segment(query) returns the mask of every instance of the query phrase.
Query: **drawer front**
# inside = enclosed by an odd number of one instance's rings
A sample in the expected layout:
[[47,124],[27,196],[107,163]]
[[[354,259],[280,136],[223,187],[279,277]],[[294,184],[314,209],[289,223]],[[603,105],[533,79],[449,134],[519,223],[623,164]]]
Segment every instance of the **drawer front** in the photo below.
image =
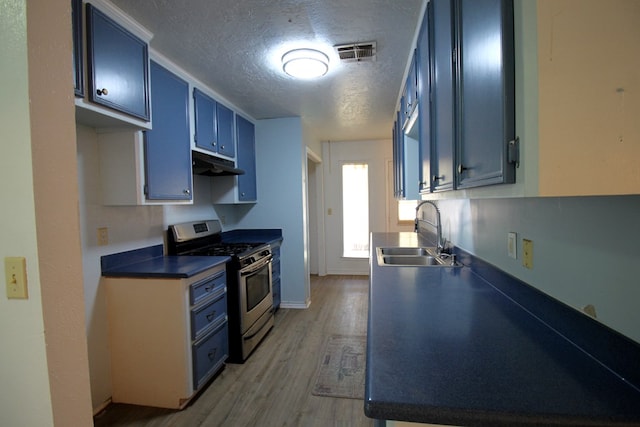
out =
[[226,291],[226,287],[218,288],[218,295],[211,300],[210,302],[196,308],[191,311],[191,338],[194,340],[200,337],[210,326],[214,324],[222,318],[226,318],[227,304]]
[[228,356],[228,328],[226,318],[218,327],[214,328],[211,332],[202,339],[196,342],[192,346],[193,362],[194,384],[195,389],[199,388],[221,367]]
[[220,289],[226,286],[226,271],[222,271],[213,276],[192,284],[190,290],[190,301],[191,305],[195,305],[199,302],[220,292]]

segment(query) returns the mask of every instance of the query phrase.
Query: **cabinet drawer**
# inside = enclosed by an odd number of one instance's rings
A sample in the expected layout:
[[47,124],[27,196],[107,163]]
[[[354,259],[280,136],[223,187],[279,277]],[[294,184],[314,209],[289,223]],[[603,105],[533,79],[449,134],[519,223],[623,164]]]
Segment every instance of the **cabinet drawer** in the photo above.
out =
[[221,325],[213,329],[209,334],[199,341],[194,343],[192,347],[193,360],[194,388],[198,389],[221,367],[228,356],[228,330],[226,319],[222,321]]
[[218,295],[210,302],[200,307],[196,308],[191,311],[191,338],[194,340],[200,336],[209,326],[213,324],[222,317],[226,316],[227,307],[226,296],[226,286],[216,288],[216,292]]
[[222,271],[214,276],[205,279],[199,282],[192,284],[190,288],[190,304],[194,305],[208,297],[218,294],[226,285],[226,272]]

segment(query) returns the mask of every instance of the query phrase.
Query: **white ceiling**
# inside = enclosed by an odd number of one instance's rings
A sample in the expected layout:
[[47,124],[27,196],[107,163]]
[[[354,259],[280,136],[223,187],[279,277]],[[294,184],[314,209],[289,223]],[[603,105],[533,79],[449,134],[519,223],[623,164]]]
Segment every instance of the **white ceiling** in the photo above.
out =
[[[154,34],[151,46],[255,119],[301,116],[308,129],[316,139],[336,141],[390,138],[396,104],[425,0],[135,0],[111,0],[121,9]],[[286,51],[299,47],[316,47],[330,55],[330,71],[325,77],[309,81],[298,81],[283,73],[279,61]],[[375,62],[340,63],[332,47],[339,44],[377,41],[377,58]]]

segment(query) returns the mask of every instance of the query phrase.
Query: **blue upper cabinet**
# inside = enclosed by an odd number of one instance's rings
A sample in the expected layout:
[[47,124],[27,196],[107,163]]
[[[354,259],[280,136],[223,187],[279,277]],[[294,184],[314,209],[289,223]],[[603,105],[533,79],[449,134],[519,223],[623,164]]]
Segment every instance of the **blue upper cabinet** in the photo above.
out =
[[453,59],[455,50],[454,41],[453,12],[453,0],[432,0],[431,14],[429,16],[429,22],[432,63],[432,67],[431,144],[431,187],[433,191],[452,190],[454,185],[454,154],[455,130],[455,92]]
[[216,102],[198,89],[194,89],[193,93],[194,101],[195,123],[195,144],[197,147],[212,151],[217,152],[216,119]]
[[407,77],[404,88],[402,99],[401,114],[402,112],[402,128],[406,130],[412,126],[417,116],[414,112],[417,112],[416,108],[418,99],[417,90],[417,81],[416,58],[415,52],[412,60]]
[[234,121],[234,112],[230,109],[219,103],[217,103],[216,112],[217,133],[218,149],[218,153],[230,157],[235,157]]
[[419,193],[427,193],[431,191],[431,128],[430,122],[431,112],[431,82],[430,84],[431,74],[429,20],[429,16],[431,12],[431,4],[429,3],[419,32],[416,49],[416,62],[418,107],[418,119],[419,163]]
[[509,0],[457,0],[458,78],[457,85],[458,107],[456,159],[457,189],[504,183],[515,182],[515,165],[509,158],[509,145],[515,143],[514,61],[513,30],[513,3]]
[[150,119],[149,102],[148,65],[149,61],[147,44],[138,38],[104,14],[90,4],[86,4],[87,23],[88,89],[90,101],[147,121]]
[[82,30],[82,0],[71,0],[72,9],[72,32],[73,52],[72,56],[74,75],[74,91],[76,97],[84,97],[84,84],[83,53]]
[[216,153],[230,157],[235,157],[234,120],[234,114],[232,110],[219,103],[195,87],[193,94],[194,100],[195,122],[195,146]]
[[153,116],[152,125],[152,130],[146,131],[144,142],[146,186],[146,199],[151,200],[192,200],[192,177],[189,120],[189,84],[158,64],[151,61],[152,105]]
[[256,166],[255,153],[255,128],[253,123],[236,114],[236,122],[238,147],[237,160],[237,167],[245,171],[245,174],[237,177],[238,181],[237,196],[239,202],[252,202],[257,201]]

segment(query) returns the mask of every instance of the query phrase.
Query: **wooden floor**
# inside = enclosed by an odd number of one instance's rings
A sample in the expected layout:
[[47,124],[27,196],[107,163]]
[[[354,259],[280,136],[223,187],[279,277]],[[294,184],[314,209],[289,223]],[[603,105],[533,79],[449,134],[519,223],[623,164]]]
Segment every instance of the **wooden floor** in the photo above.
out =
[[95,426],[187,426],[191,427],[204,426],[236,427],[245,426],[277,427],[284,426],[373,426],[373,421],[363,414],[363,400],[317,396],[310,394],[315,382],[318,364],[328,337],[333,334],[366,335],[368,298],[368,276],[311,276],[311,305],[309,309],[280,309],[276,315],[275,326],[248,360],[242,365],[228,364],[214,381],[182,411],[178,411],[121,404],[113,404],[94,418]]

